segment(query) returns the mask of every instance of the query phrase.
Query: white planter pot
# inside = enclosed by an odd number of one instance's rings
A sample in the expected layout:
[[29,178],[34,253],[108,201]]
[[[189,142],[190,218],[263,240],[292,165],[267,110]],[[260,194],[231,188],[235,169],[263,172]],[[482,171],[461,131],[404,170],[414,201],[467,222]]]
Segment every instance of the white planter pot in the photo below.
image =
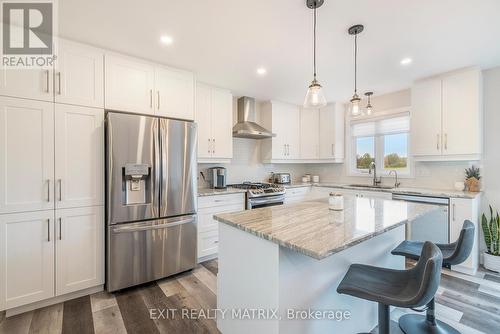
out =
[[489,270],[497,272],[500,272],[500,256],[496,256],[488,254],[489,253],[484,253],[484,267]]

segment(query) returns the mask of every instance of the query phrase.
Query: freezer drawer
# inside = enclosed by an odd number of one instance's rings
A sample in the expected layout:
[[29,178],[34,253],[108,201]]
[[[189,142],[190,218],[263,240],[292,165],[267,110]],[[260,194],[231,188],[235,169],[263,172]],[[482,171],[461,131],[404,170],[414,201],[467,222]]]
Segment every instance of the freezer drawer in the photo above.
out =
[[197,215],[188,215],[179,217],[127,224],[108,226],[107,236],[108,240],[106,291],[113,291],[155,280],[194,268],[196,264],[197,254]]

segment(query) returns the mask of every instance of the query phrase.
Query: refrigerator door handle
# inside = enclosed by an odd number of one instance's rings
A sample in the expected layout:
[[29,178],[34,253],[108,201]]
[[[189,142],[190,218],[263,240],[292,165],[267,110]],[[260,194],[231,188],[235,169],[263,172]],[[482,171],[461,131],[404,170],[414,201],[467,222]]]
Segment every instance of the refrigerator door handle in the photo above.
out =
[[190,218],[172,222],[167,222],[160,224],[140,226],[144,224],[134,224],[131,227],[129,223],[128,226],[117,226],[112,229],[112,233],[130,233],[134,232],[161,229],[167,228],[175,226],[187,224],[196,221],[196,217],[190,217]]
[[160,139],[160,134],[161,132],[159,128],[160,127],[159,120],[155,119],[153,123],[153,160],[154,158],[153,175],[154,179],[153,184],[153,189],[152,193],[153,197],[153,209],[155,217],[159,217],[160,213],[160,206],[161,200],[160,196],[161,192],[161,153],[162,149]]

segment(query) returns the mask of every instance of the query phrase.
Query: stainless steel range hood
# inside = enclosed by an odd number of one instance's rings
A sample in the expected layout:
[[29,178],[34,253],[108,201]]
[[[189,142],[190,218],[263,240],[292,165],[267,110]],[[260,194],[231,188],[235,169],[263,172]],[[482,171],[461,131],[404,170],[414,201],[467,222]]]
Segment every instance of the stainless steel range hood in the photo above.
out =
[[237,110],[238,118],[238,122],[233,128],[233,137],[243,138],[260,139],[275,137],[276,135],[272,133],[256,123],[255,122],[256,115],[255,106],[255,99],[250,97],[242,97],[238,99]]

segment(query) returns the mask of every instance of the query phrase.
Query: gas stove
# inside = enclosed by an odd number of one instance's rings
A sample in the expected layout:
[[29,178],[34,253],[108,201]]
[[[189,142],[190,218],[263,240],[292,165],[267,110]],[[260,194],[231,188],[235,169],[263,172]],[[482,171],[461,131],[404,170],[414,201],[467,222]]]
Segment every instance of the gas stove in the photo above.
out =
[[247,209],[254,209],[256,208],[270,206],[284,204],[284,199],[285,189],[282,185],[269,183],[260,183],[244,182],[241,184],[234,184],[230,187],[247,190],[246,196],[247,198]]

